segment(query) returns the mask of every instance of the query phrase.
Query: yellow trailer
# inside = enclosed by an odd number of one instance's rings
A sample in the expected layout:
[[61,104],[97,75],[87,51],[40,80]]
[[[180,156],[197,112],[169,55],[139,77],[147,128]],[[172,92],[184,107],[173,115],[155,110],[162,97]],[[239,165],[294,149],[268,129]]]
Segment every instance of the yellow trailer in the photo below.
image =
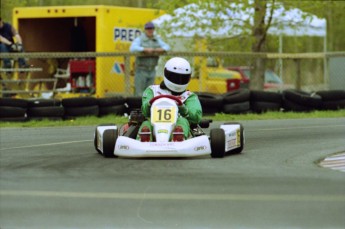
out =
[[[141,34],[143,26],[146,22],[158,17],[164,12],[154,9],[150,9],[110,6],[98,5],[88,5],[86,6],[60,6],[38,7],[24,7],[14,8],[13,13],[13,25],[19,30],[22,37],[26,52],[128,52],[131,43],[135,38]],[[71,59],[63,60],[56,58],[55,62],[55,68],[65,68],[66,71],[61,74],[55,74],[55,77],[67,78],[64,80],[69,83],[70,89],[66,88],[65,92],[58,93],[57,97],[74,97],[86,95],[92,95],[96,97],[103,97],[109,94],[123,94],[127,92],[124,73],[124,57],[95,57],[97,58]],[[51,66],[49,66],[40,74],[51,73]],[[39,65],[38,60],[32,60],[37,62],[32,65]]]

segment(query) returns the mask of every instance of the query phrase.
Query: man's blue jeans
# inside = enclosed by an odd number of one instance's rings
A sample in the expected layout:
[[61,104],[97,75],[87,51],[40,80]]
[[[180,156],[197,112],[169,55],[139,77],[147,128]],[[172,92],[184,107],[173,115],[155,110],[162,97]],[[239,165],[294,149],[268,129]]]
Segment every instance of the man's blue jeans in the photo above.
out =
[[144,91],[148,86],[153,85],[156,73],[155,69],[153,67],[153,70],[149,70],[141,68],[136,68],[135,73],[135,96],[142,96]]
[[[2,43],[0,43],[0,53],[7,53],[11,52],[10,46],[6,45]],[[10,68],[12,67],[11,62],[12,61],[8,58],[3,58],[3,68]],[[24,67],[26,66],[26,62],[24,58],[18,58],[18,61],[19,67]]]

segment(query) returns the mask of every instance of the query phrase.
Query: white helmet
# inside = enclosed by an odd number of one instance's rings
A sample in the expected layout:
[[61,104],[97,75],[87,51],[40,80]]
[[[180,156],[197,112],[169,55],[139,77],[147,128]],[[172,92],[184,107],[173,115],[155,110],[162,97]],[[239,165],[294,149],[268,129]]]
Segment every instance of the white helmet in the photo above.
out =
[[178,92],[179,93],[185,91],[187,87],[191,77],[191,67],[189,63],[186,59],[179,57],[174,57],[167,61],[165,65],[164,72],[164,82],[167,88],[172,91],[174,92]]

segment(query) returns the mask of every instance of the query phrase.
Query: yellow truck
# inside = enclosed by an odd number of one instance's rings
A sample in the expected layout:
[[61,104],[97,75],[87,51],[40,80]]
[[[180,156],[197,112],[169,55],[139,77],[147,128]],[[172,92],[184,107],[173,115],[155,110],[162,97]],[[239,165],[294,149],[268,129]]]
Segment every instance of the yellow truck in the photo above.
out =
[[[154,9],[150,9],[110,6],[98,5],[88,5],[86,6],[60,6],[38,7],[22,7],[14,8],[13,13],[13,25],[19,30],[22,37],[26,52],[103,52],[128,52],[131,43],[136,36],[140,35],[142,29],[145,23],[161,15],[164,12]],[[115,93],[122,94],[126,92],[126,87],[124,73],[124,57],[96,57],[94,58],[87,58],[69,59],[53,58],[53,60],[41,59],[32,59],[30,63],[36,67],[42,67],[43,72],[32,74],[33,78],[50,75],[50,77],[56,77],[61,81],[65,80],[69,83],[70,89],[63,92],[58,92],[56,96],[67,97],[74,97],[93,94],[96,97],[104,97],[108,94]],[[59,69],[66,69],[63,73],[57,75]]]
[[[38,7],[19,7],[13,9],[13,25],[20,31],[26,52],[50,52],[54,53],[65,52],[94,52],[98,53],[107,52],[128,52],[131,42],[140,34],[145,23],[160,16],[165,12],[154,9],[150,9],[110,6],[97,5],[89,5],[85,6],[60,6]],[[89,58],[81,58],[75,59],[72,54],[70,58],[30,59],[30,63],[36,67],[41,67],[43,71],[32,73],[32,78],[52,77],[58,80],[56,89],[54,94],[56,98],[87,96],[104,97],[114,95],[131,95],[134,89],[132,85],[134,85],[133,68],[129,79],[125,77],[125,61],[123,56],[119,57],[110,56],[108,57],[100,56]],[[238,81],[241,77],[239,73],[219,68],[202,68],[199,74],[192,79],[189,90],[222,93],[235,89],[239,85]],[[156,82],[160,81],[162,77],[157,77]],[[135,57],[131,57],[132,63]]]

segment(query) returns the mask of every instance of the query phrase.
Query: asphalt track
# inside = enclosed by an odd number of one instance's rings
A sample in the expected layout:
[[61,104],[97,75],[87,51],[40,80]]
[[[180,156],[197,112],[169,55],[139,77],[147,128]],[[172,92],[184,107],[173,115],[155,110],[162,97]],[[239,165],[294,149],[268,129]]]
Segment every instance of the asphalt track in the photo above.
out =
[[313,119],[261,121],[243,121],[246,135],[246,144],[243,154],[217,159],[206,157],[187,159],[126,159],[122,158],[106,159],[96,153],[92,142],[94,127],[22,128],[2,128],[0,134],[0,229],[15,228],[341,228],[345,228],[345,173],[318,166],[317,161],[328,155],[345,151],[345,117],[333,119]]

